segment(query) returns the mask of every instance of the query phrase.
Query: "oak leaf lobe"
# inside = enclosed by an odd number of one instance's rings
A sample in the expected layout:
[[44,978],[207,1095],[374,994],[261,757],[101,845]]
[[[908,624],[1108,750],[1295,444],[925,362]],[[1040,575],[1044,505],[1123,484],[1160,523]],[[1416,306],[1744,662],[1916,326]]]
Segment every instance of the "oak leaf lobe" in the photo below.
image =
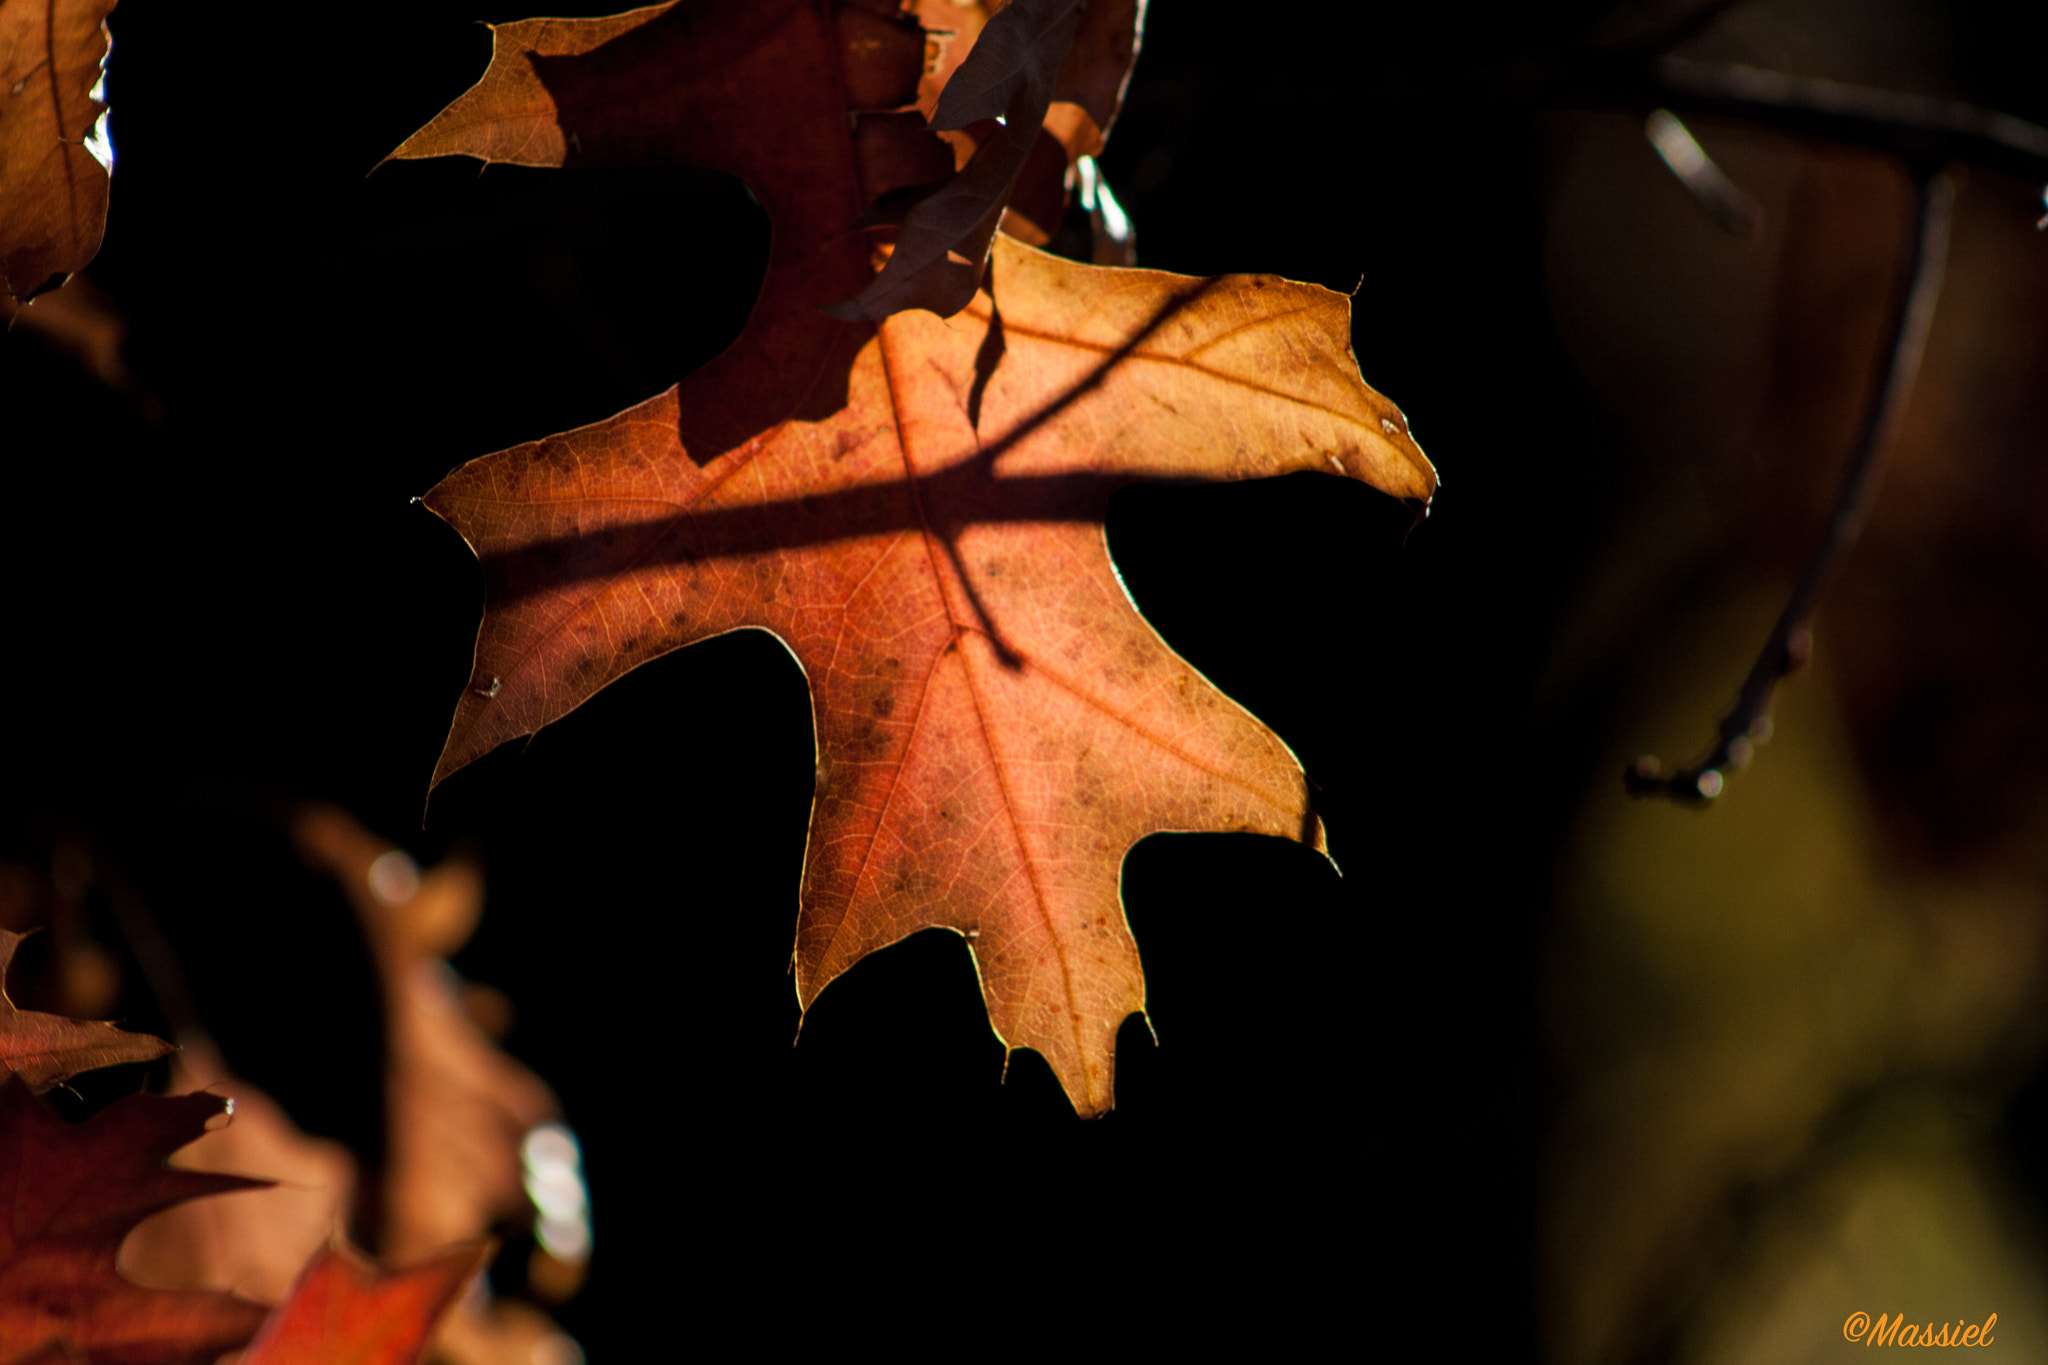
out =
[[262,1306],[217,1293],[146,1288],[120,1277],[115,1266],[121,1242],[139,1221],[160,1210],[200,1196],[260,1187],[268,1182],[166,1167],[167,1156],[206,1132],[210,1121],[230,1110],[230,1101],[205,1093],[169,1098],[147,1094],[127,1095],[80,1125],[68,1124],[32,1095],[19,1077],[0,1079],[0,1365],[33,1360],[53,1351],[101,1365],[199,1365],[248,1340],[266,1315]]
[[5,994],[6,973],[25,935],[0,929],[0,1071],[17,1075],[36,1094],[83,1072],[109,1066],[156,1060],[174,1050],[170,1043],[150,1035],[127,1032],[108,1022],[74,1020],[60,1015],[18,1009]]
[[495,1248],[491,1242],[465,1243],[405,1269],[383,1272],[339,1242],[322,1249],[305,1268],[286,1300],[272,1312],[239,1365],[415,1365],[423,1357],[435,1326],[454,1299],[488,1262]]

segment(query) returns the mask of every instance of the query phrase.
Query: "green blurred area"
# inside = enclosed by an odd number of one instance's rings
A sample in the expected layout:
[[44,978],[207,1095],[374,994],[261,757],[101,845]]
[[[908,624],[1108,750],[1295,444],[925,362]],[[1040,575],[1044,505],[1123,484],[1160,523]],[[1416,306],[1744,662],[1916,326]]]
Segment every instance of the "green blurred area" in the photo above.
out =
[[[1831,1359],[1850,1311],[1980,1319],[1996,1310],[2009,1331],[1999,1344],[2030,1359],[2045,1356],[2043,1263],[2030,1213],[2002,1170],[1992,1140],[2001,1105],[2040,1048],[2041,925],[2038,887],[1998,876],[1914,877],[1893,866],[1867,804],[1825,663],[1784,690],[1775,740],[1710,813],[1631,802],[1617,791],[1590,799],[1565,864],[1561,926],[1550,977],[1552,1018],[1574,1092],[1556,1133],[1546,1221],[1554,1358],[1571,1362],[1655,1358],[1738,1361]],[[1663,704],[1643,707],[1624,730],[1679,743],[1733,691],[1740,659],[1727,645],[1765,631],[1776,602],[1752,593],[1717,605],[1667,644],[1666,663],[1704,653],[1642,689]]]
[[[1681,763],[1703,752],[1815,539],[1870,389],[1904,249],[1911,186],[1902,167],[1875,153],[1702,120],[1692,131],[1762,211],[1753,236],[1723,234],[1655,160],[1634,120],[1604,113],[1553,118],[1546,272],[1559,332],[1630,454],[1625,507],[1557,639],[1538,704],[1549,726],[1583,726],[1600,759],[1557,863],[1556,921],[1544,977],[1559,1101],[1544,1180],[1541,1288],[1549,1358],[1562,1364],[1826,1361],[1869,1348],[1843,1334],[1852,1312],[1952,1325],[1998,1313],[1994,1350],[2004,1359],[2048,1359],[2048,1283],[2029,1116],[2042,1060],[2048,787],[2040,688],[2048,673],[2040,608],[2048,596],[2048,246],[2032,228],[2039,189],[1984,171],[1965,172],[1941,312],[1869,526],[1816,618],[1814,664],[1779,688],[1773,739],[1705,812],[1630,800],[1611,777],[1642,753]],[[1992,103],[2006,93],[1969,55],[1994,40],[1960,7],[1784,3],[1740,6],[1686,54]]]

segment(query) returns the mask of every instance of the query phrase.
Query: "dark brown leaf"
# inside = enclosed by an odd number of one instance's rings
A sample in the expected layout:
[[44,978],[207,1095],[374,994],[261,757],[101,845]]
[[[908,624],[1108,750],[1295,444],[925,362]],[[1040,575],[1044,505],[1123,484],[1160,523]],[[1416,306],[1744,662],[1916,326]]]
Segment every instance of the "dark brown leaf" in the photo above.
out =
[[11,1075],[0,1082],[0,1365],[15,1365],[54,1353],[99,1365],[199,1365],[248,1340],[265,1317],[263,1307],[224,1294],[144,1288],[121,1277],[114,1267],[121,1242],[138,1222],[152,1213],[201,1196],[259,1187],[267,1182],[167,1168],[165,1158],[206,1132],[210,1121],[230,1111],[229,1101],[206,1093],[169,1098],[144,1094],[127,1096],[80,1125],[67,1124]]
[[0,0],[0,322],[11,318],[18,304],[87,265],[100,246],[105,221],[111,152],[106,141],[99,87],[108,41],[104,22],[117,0]]
[[894,249],[884,269],[856,298],[826,310],[842,320],[879,319],[912,307],[950,316],[965,308],[981,281],[993,237],[1034,148],[1044,134],[1044,122],[1080,17],[1081,0],[1015,0],[991,19],[941,95],[930,126],[946,132],[983,124],[987,132],[963,169],[943,183],[883,206],[884,213],[872,216],[896,225]]

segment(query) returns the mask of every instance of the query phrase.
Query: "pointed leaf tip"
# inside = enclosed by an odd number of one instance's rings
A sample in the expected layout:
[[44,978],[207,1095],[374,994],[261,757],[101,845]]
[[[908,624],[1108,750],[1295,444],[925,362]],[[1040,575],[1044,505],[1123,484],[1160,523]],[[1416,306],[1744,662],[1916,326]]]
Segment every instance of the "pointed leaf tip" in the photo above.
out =
[[270,1316],[244,1355],[241,1365],[413,1365],[421,1359],[437,1322],[467,1284],[488,1264],[496,1243],[486,1240],[462,1244],[432,1259],[406,1269],[385,1272],[343,1244],[332,1244],[315,1255],[287,1298]]
[[153,1061],[175,1050],[172,1044],[154,1036],[121,1030],[110,1022],[72,1020],[60,1015],[18,1009],[6,995],[5,981],[8,968],[25,935],[0,929],[0,1068],[17,1076],[33,1091],[40,1094],[82,1072],[126,1064]]

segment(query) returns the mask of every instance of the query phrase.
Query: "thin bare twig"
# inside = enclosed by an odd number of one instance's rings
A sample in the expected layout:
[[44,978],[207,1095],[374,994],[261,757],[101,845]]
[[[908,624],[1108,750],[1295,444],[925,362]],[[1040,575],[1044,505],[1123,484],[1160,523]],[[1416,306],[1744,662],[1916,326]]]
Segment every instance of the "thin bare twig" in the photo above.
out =
[[[2034,180],[2048,179],[2048,129],[2011,115],[1957,102],[1738,65],[1666,57],[1642,70],[1640,100],[1690,112],[1727,114],[1794,132],[1885,150],[1922,166],[1940,166],[1954,159],[2006,171]],[[1624,91],[1619,86],[1606,92],[1609,98]]]
[[1858,536],[1878,480],[1883,454],[1894,436],[1917,373],[1942,286],[1956,187],[1952,173],[1945,170],[1915,174],[1917,214],[1904,280],[1894,312],[1884,366],[1844,474],[1825,534],[1815,549],[1740,690],[1736,704],[1719,726],[1719,740],[1711,752],[1697,763],[1666,776],[1656,758],[1641,758],[1624,773],[1625,788],[1635,796],[1661,795],[1689,803],[1706,803],[1722,793],[1726,771],[1746,766],[1756,744],[1769,739],[1769,707],[1778,679],[1802,664],[1810,647],[1809,621],[1823,589]]
[[[2012,115],[1959,102],[1728,63],[1704,61],[1667,54],[1713,26],[1741,0],[1703,0],[1664,23],[1621,42],[1546,52],[1521,65],[1490,70],[1476,82],[1453,88],[1455,102],[1593,109],[1635,108],[1639,116],[1661,107],[1680,113],[1722,114],[1815,137],[1877,148],[1926,166],[1958,161],[2006,171],[2035,181],[2048,180],[2048,129]],[[1386,98],[1429,98],[1431,93],[1398,81],[1387,83]]]
[[1663,163],[1724,231],[1739,237],[1752,236],[1762,213],[1756,201],[1744,191],[1718,166],[1676,115],[1661,107],[1652,111],[1645,122],[1645,135]]

